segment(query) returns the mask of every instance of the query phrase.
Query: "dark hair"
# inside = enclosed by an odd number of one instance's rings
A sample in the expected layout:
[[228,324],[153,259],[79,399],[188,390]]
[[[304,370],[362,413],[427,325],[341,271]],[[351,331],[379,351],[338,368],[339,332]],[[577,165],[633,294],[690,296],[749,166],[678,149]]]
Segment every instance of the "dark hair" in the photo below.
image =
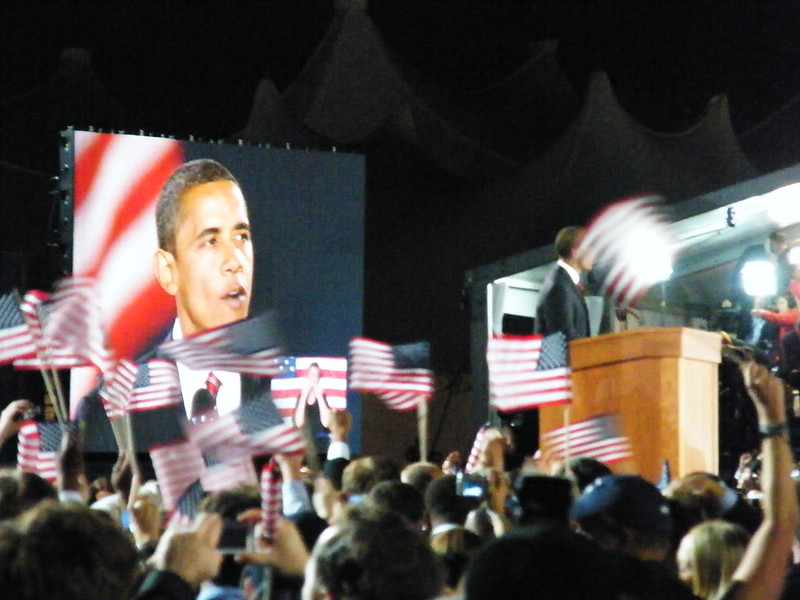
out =
[[342,491],[349,494],[368,494],[375,485],[380,481],[400,480],[400,469],[398,464],[390,458],[381,456],[369,456],[356,459],[349,463],[345,468],[342,475]]
[[424,503],[422,494],[411,485],[400,481],[385,481],[377,484],[371,491],[368,497],[368,502],[378,508],[394,512],[406,518],[409,523],[413,524],[418,522],[424,517]]
[[239,186],[238,182],[228,169],[216,161],[209,159],[197,159],[183,164],[174,171],[166,181],[159,194],[156,207],[156,223],[159,248],[174,253],[175,249],[175,240],[181,197],[189,189],[198,185],[219,181],[230,181]]
[[427,487],[424,498],[426,508],[433,519],[441,519],[447,522],[463,525],[470,510],[475,509],[475,499],[457,495],[457,480],[455,475],[447,474],[433,480]]
[[134,544],[107,514],[76,504],[59,504],[55,502],[44,502],[26,515],[22,522],[13,567],[12,583],[25,591],[20,600],[47,598],[63,600],[104,600],[108,598],[129,598],[134,590],[138,573],[138,556]]
[[604,463],[592,457],[586,456],[569,457],[558,469],[554,475],[567,478],[574,482],[580,492],[596,479],[613,473],[610,467]]
[[561,229],[557,234],[555,240],[555,249],[558,257],[564,259],[570,258],[575,247],[582,237],[584,233],[584,228],[577,226],[568,226]]
[[345,519],[337,523],[335,533],[316,547],[316,574],[320,585],[334,597],[340,600],[427,600],[435,597],[440,591],[440,574],[434,554],[424,538],[414,531],[403,518],[394,513],[363,506],[349,510]]
[[19,470],[2,470],[0,474],[0,520],[14,518],[44,500],[50,499],[58,500],[58,493],[55,487],[47,481],[35,474]]

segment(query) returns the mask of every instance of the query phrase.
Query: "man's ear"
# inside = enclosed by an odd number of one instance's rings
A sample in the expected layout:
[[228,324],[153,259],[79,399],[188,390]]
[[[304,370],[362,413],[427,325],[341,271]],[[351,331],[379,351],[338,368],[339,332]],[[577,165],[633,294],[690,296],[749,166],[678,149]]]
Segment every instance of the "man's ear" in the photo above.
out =
[[154,273],[161,287],[169,294],[173,296],[177,293],[177,277],[175,259],[172,253],[163,249],[159,249],[155,254],[153,260]]

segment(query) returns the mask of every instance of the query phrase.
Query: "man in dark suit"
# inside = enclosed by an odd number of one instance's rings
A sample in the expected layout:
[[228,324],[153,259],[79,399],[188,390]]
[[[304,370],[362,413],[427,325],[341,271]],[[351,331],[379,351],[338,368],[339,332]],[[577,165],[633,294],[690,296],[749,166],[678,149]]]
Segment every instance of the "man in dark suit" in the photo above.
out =
[[536,332],[547,335],[560,331],[564,333],[568,341],[591,336],[588,309],[579,286],[581,272],[590,270],[593,265],[593,258],[590,251],[579,248],[584,234],[584,228],[573,226],[560,229],[555,240],[555,247],[558,257],[557,264],[547,277],[540,291],[536,314]]

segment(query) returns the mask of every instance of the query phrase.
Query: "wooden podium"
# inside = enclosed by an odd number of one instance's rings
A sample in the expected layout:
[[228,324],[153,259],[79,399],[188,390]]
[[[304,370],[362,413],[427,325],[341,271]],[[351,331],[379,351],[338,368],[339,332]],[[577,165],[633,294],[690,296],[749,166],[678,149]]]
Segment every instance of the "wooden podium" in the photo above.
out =
[[694,471],[717,472],[719,459],[718,436],[718,364],[721,359],[721,336],[717,333],[685,328],[642,328],[570,342],[570,360],[573,372],[573,401],[571,405],[540,408],[540,436],[565,425],[566,416],[571,424],[602,414],[616,413],[623,434],[630,438],[634,457],[612,465],[617,473],[637,473],[654,483],[659,477],[664,458],[669,462],[674,479]]

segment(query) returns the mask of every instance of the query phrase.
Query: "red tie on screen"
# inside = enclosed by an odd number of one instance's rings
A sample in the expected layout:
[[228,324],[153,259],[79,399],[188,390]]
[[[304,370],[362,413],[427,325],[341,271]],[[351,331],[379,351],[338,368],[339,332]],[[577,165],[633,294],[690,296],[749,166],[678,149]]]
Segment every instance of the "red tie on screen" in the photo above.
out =
[[219,390],[222,384],[218,377],[213,374],[213,372],[209,372],[205,384],[206,388],[214,399],[216,400]]
[[192,403],[191,418],[192,422],[197,423],[210,420],[217,416],[216,398],[222,382],[211,372],[208,373],[204,388],[200,388],[195,392]]

